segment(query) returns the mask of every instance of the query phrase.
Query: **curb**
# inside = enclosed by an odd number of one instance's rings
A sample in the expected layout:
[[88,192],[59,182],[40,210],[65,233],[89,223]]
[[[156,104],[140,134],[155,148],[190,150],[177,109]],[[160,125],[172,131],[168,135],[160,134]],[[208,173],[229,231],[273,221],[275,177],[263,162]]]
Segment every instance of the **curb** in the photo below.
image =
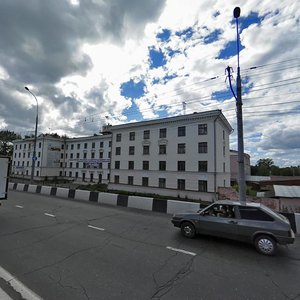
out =
[[[34,193],[39,193],[43,195],[54,196],[71,199],[94,202],[101,204],[106,204],[114,206],[118,206],[138,209],[168,214],[172,214],[184,211],[189,211],[194,212],[198,211],[201,207],[199,203],[191,202],[186,202],[175,200],[166,200],[137,196],[132,196],[100,192],[92,192],[84,190],[77,190],[57,187],[43,186],[19,183],[9,183],[9,189],[19,191]],[[292,228],[295,233],[300,233],[300,213],[281,213],[289,219]]]

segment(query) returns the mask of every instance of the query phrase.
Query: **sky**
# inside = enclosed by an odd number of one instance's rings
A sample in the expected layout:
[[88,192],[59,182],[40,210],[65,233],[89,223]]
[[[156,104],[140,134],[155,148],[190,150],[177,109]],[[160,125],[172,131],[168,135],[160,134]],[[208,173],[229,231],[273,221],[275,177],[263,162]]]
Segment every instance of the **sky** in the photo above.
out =
[[98,134],[104,124],[117,124],[168,117],[217,109],[221,110],[234,129],[230,137],[230,148],[237,150],[236,106],[225,70],[228,65],[232,68],[232,84],[235,91],[237,68],[236,24],[233,15],[234,6],[241,6],[241,15],[239,19],[240,49],[240,65],[241,69],[245,152],[250,153],[252,166],[261,158],[272,158],[277,166],[300,165],[300,2],[288,0],[253,0],[249,1],[195,0],[112,0],[108,1],[98,0],[0,0],[0,130],[12,130],[23,135],[34,133],[36,110],[36,100],[23,87],[28,87],[37,98],[39,107],[39,133],[57,133],[72,137]]

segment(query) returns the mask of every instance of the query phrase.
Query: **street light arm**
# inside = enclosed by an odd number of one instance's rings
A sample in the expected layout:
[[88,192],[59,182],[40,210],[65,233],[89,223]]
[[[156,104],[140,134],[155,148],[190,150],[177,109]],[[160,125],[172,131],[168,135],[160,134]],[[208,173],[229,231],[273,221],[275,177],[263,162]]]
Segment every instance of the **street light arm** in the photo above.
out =
[[25,86],[25,90],[26,90],[33,96],[36,101],[37,107],[37,116],[38,114],[38,101],[35,95],[31,92],[29,88]]

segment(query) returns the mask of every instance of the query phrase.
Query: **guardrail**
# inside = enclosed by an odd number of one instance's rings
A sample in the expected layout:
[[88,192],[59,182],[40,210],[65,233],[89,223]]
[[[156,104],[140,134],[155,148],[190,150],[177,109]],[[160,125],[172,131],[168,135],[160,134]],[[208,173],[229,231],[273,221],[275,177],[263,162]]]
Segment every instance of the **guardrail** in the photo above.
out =
[[[167,200],[137,196],[131,196],[101,192],[94,192],[83,190],[79,190],[57,187],[43,186],[19,183],[9,183],[9,189],[19,191],[35,193],[63,198],[95,202],[101,204],[105,204],[124,207],[133,208],[161,213],[172,214],[184,211],[197,211],[201,208],[199,203],[174,200]],[[300,213],[283,213],[289,220],[294,231],[300,233]]]

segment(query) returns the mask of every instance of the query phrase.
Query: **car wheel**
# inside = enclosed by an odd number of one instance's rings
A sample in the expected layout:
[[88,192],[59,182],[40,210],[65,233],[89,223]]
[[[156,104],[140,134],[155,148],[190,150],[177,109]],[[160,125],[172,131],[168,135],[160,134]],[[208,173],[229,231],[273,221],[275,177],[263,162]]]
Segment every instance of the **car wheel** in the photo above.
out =
[[274,255],[276,251],[277,245],[275,241],[272,237],[265,235],[259,235],[259,236],[255,238],[255,246],[258,252],[265,255]]
[[194,225],[189,222],[183,222],[181,225],[181,231],[184,236],[190,238],[194,238],[195,236],[195,229]]

